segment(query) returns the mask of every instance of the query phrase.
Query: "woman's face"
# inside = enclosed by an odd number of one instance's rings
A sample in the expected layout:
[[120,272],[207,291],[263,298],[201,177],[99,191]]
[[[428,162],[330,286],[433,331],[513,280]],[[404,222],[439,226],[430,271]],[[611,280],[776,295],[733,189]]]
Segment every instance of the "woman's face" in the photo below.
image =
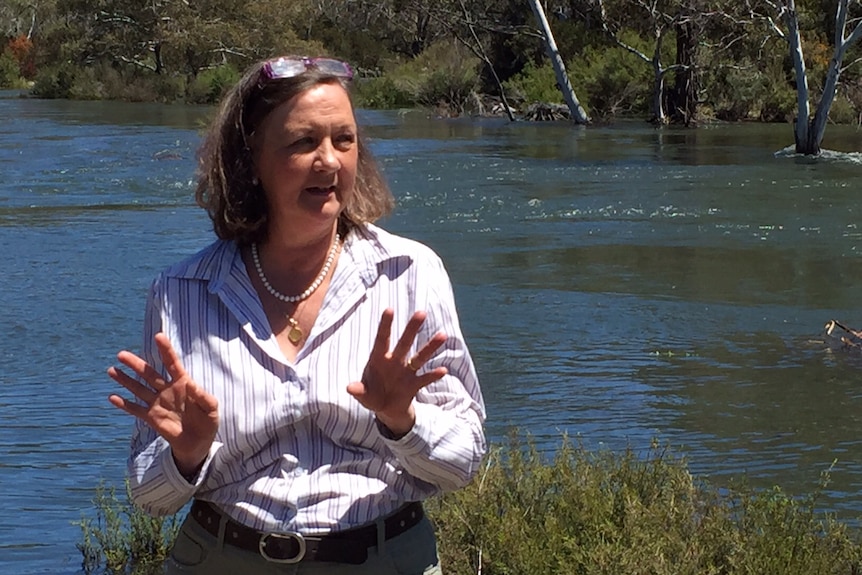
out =
[[352,106],[344,88],[339,83],[321,83],[303,92],[274,109],[261,123],[252,138],[255,173],[265,193],[269,207],[269,234],[282,234],[285,240],[310,241],[331,231],[339,215],[354,192],[358,159],[357,128]]

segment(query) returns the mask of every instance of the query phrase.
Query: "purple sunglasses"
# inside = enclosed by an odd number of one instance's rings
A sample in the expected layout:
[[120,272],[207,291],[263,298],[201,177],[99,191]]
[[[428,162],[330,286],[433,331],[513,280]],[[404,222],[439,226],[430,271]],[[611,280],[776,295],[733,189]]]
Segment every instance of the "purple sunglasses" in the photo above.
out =
[[269,79],[280,79],[296,77],[312,69],[340,78],[351,80],[354,76],[354,72],[351,66],[345,62],[334,59],[322,57],[313,58],[303,57],[282,57],[265,61],[262,70],[263,75]]

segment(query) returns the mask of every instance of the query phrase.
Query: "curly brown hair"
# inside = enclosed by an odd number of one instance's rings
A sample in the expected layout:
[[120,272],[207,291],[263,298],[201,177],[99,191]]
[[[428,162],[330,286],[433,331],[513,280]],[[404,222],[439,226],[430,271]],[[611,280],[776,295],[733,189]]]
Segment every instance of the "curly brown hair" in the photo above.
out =
[[[245,244],[264,241],[268,231],[268,205],[263,190],[255,178],[252,154],[248,144],[248,139],[272,110],[299,94],[321,83],[339,83],[350,95],[350,84],[348,80],[311,67],[295,77],[270,79],[261,72],[265,62],[255,63],[223,98],[216,115],[210,124],[198,152],[198,177],[195,195],[197,203],[209,213],[217,237]],[[358,160],[355,189],[351,199],[341,213],[339,226],[343,233],[355,226],[372,222],[389,214],[394,206],[393,197],[361,133],[357,134]]]

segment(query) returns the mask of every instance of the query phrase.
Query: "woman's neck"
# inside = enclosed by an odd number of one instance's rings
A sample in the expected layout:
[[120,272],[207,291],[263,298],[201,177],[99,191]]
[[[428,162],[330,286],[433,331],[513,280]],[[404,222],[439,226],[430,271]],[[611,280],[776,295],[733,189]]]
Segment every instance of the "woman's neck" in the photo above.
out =
[[262,268],[269,282],[280,292],[292,295],[301,293],[316,279],[331,253],[335,239],[335,228],[328,233],[305,241],[296,241],[296,238],[290,238],[285,241],[284,236],[273,234],[264,242],[257,247]]

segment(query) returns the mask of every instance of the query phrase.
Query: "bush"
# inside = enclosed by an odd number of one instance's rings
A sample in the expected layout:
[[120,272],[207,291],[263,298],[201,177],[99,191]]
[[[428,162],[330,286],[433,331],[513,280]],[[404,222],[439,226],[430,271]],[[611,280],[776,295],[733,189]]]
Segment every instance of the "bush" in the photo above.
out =
[[757,120],[769,122],[788,122],[795,116],[796,104],[796,94],[792,70],[785,69],[786,55],[786,44],[773,43],[766,46],[759,60],[742,59],[734,67],[713,63],[704,67],[702,77],[704,93],[709,94],[709,107],[717,119],[730,121],[749,120]]
[[[482,573],[486,575],[652,574],[661,575],[720,573],[728,575],[757,573],[796,574],[858,573],[862,566],[862,548],[833,517],[815,515],[816,494],[801,502],[786,495],[777,488],[762,493],[741,486],[722,492],[690,476],[685,461],[672,456],[656,443],[643,458],[630,451],[620,454],[605,452],[592,453],[565,440],[550,462],[531,445],[513,437],[508,447],[493,450],[476,480],[468,488],[430,500],[426,506],[436,525],[444,567],[450,575]],[[821,478],[821,490],[828,481],[828,474]]]
[[394,109],[415,107],[416,102],[410,92],[400,86],[389,76],[378,77],[356,80],[355,92],[357,107],[372,109]]
[[[651,102],[653,80],[651,66],[619,47],[615,46],[592,46],[585,49],[583,54],[568,65],[572,84],[580,98],[588,105],[591,115],[597,118],[608,118],[616,116],[635,116],[644,117],[653,113]],[[635,38],[626,39],[635,45]]]
[[[513,105],[520,107],[536,103],[563,103],[563,96],[557,85],[555,73],[551,64],[547,63],[538,67],[529,62],[522,71],[503,83],[507,96]],[[575,91],[579,93],[576,86]]]
[[477,90],[478,89],[480,60],[460,44],[452,42],[441,42],[428,48],[413,60],[403,64],[388,74],[396,88],[410,95],[410,99],[420,105],[435,110],[438,114],[446,116],[458,116],[475,111],[479,108]]
[[186,98],[189,103],[208,104],[217,103],[231,86],[239,81],[241,75],[234,66],[227,64],[202,71],[197,76],[189,85]]
[[33,95],[41,98],[54,99],[65,99],[70,97],[77,73],[76,68],[69,63],[60,63],[40,70],[36,77],[32,91]]
[[0,88],[11,88],[18,87],[21,83],[21,79],[19,75],[19,66],[17,62],[10,53],[6,52],[0,54]]
[[118,500],[114,488],[99,484],[93,502],[96,509],[96,520],[83,518],[80,524],[83,539],[76,545],[83,557],[82,568],[85,574],[94,573],[103,566],[100,573],[124,574],[130,571],[136,575],[154,575],[161,572],[161,567],[180,528],[178,516],[167,518],[150,516],[131,502],[130,489],[127,481],[125,502]]
[[[648,67],[623,50],[615,46],[596,48],[586,48],[583,54],[566,65],[570,80],[576,95],[595,118],[608,118],[620,115],[647,115],[650,111],[650,92],[651,80]],[[557,84],[556,77],[551,63],[546,63],[539,67],[529,64],[519,73],[504,84],[513,101],[521,107],[535,103],[561,103],[565,100]]]
[[836,124],[856,124],[859,120],[859,110],[857,110],[847,96],[840,91],[835,97],[829,112],[829,120]]
[[[475,480],[464,489],[427,500],[425,506],[437,532],[441,561],[447,575],[635,575],[748,575],[753,573],[789,575],[854,575],[862,572],[862,544],[831,515],[816,512],[817,497],[829,484],[829,471],[821,475],[819,488],[805,499],[792,498],[777,487],[758,491],[741,484],[721,490],[691,476],[685,461],[656,442],[641,456],[630,450],[620,454],[605,451],[591,452],[565,439],[552,457],[539,452],[530,440],[513,433],[507,445],[492,448]],[[121,503],[102,486],[96,494],[97,522],[82,521],[83,542],[79,544],[86,574],[104,563],[109,574],[152,569],[165,559],[179,523],[175,517],[168,520],[151,518],[129,503]]]

